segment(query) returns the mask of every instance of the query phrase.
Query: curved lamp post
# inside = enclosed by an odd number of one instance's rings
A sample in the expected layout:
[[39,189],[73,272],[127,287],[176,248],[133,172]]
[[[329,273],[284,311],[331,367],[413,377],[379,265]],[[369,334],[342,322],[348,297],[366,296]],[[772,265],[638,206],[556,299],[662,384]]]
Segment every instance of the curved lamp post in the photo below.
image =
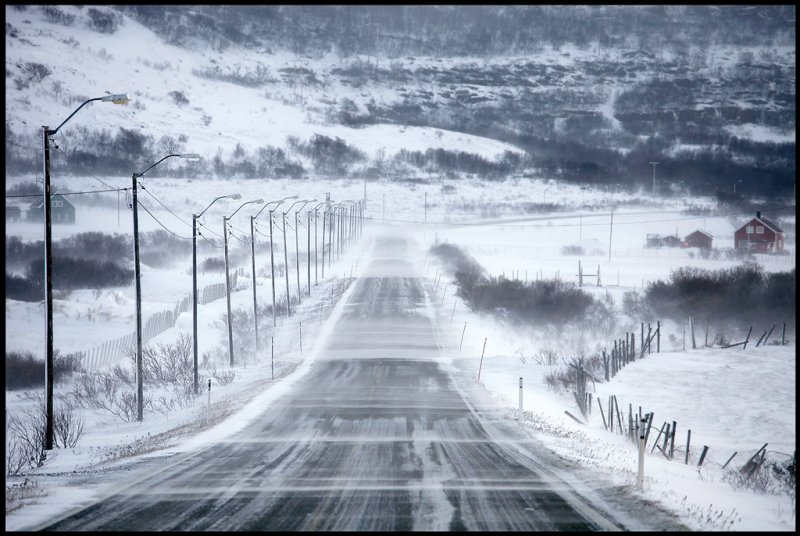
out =
[[45,260],[44,264],[45,280],[46,349],[45,363],[46,419],[46,427],[44,441],[44,450],[52,450],[53,446],[54,427],[53,418],[53,330],[52,295],[52,233],[51,210],[50,163],[50,153],[49,140],[81,109],[87,104],[94,101],[111,102],[115,104],[127,104],[130,100],[127,94],[113,94],[86,100],[65,119],[59,126],[52,130],[47,126],[42,127],[43,134],[44,168],[44,185],[43,190],[45,233]]
[[[276,302],[275,279],[273,237],[273,212],[271,209],[269,212],[270,238],[270,250],[271,272],[272,299],[273,327],[276,327]],[[296,196],[292,196],[284,199],[285,200],[298,198]],[[284,236],[284,247],[285,245],[285,234]],[[288,300],[288,294],[287,296],[287,302]],[[284,230],[285,232],[285,225]]]
[[231,195],[221,196],[216,198],[199,214],[193,214],[192,224],[193,232],[192,239],[193,255],[192,259],[193,269],[193,391],[196,396],[199,392],[198,375],[198,337],[197,322],[198,314],[197,307],[198,303],[197,288],[197,272],[196,249],[196,239],[197,235],[196,224],[197,220],[218,200],[227,198],[236,200],[241,199],[241,194],[229,194]]
[[[253,319],[254,323],[255,357],[258,358],[258,332],[257,309],[256,280],[255,253],[254,220],[262,213],[264,209],[273,204],[277,207],[286,200],[295,198],[298,196],[292,196],[283,199],[266,203],[255,215],[250,217],[251,245],[252,270],[253,286]],[[270,246],[272,250],[272,230],[270,224]],[[273,294],[273,321],[275,321],[274,316],[274,291]],[[270,216],[272,211],[270,210]]]
[[137,419],[140,423],[143,419],[143,373],[142,350],[142,329],[141,284],[138,231],[137,179],[142,177],[149,171],[165,160],[172,157],[178,157],[184,159],[197,160],[201,157],[193,152],[185,154],[170,154],[162,158],[141,172],[132,174],[132,199],[133,221],[134,249],[136,304],[136,340],[137,346],[136,350],[137,388]]
[[288,275],[288,254],[286,242],[286,214],[291,211],[292,207],[299,203],[307,203],[309,200],[298,200],[291,205],[287,211],[282,212],[282,225],[283,229],[284,249],[285,265],[286,281],[287,303],[287,317],[291,316],[290,303],[289,278]]
[[[326,204],[326,201],[324,201],[319,203],[309,211],[309,215],[313,210],[314,214],[314,229],[315,251],[314,260],[315,258],[315,285],[319,284],[318,283],[318,271],[317,267],[318,251],[318,237],[317,233],[318,221],[318,208]],[[309,264],[309,294],[310,292],[310,262]],[[324,237],[324,222],[323,224],[323,239]],[[324,266],[324,260],[323,263]]]
[[248,201],[239,206],[230,216],[223,216],[224,240],[224,251],[226,278],[227,319],[229,340],[229,352],[230,366],[234,367],[234,358],[232,332],[231,301],[230,303],[230,281],[228,255],[227,223],[240,209],[249,204],[259,204],[263,203],[263,199],[259,199]]
[[299,227],[298,222],[298,215],[305,205],[309,203],[317,201],[315,198],[311,200],[306,200],[295,212],[295,221],[296,255],[296,272],[297,278],[298,296],[298,300],[302,299],[301,298],[301,293],[299,271],[299,252],[298,231]]

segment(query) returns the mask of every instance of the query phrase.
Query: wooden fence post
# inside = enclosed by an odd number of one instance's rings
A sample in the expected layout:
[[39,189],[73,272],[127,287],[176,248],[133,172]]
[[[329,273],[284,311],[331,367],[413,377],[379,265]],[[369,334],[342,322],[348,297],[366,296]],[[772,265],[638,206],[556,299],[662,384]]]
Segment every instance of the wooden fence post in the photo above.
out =
[[698,466],[699,468],[702,464],[709,448],[708,446],[704,446],[699,460]]
[[613,410],[613,400],[612,396],[609,396],[609,406],[608,410],[609,414],[609,421],[610,431],[612,432],[614,431]]
[[688,465],[688,463],[690,448],[691,430],[687,430],[687,443],[685,457],[685,465]]
[[641,322],[641,339],[640,337],[641,344],[640,357],[644,356],[645,347],[644,340],[644,322]]
[[657,321],[656,339],[657,341],[657,353],[660,353],[660,321]]
[[608,424],[607,426],[605,415],[599,398],[597,398],[597,402],[599,407],[601,416],[603,421],[604,427],[607,432],[608,429]]
[[723,470],[733,459],[736,456],[737,452],[736,450],[731,456],[725,463],[722,467]]
[[772,332],[776,326],[774,323],[771,329],[770,329],[763,342],[763,346],[767,344],[767,341],[771,335]]
[[752,331],[752,326],[751,326],[748,332],[746,339],[743,344],[743,349],[746,349],[747,343],[749,342],[749,338]]
[[676,421],[673,421],[670,444],[669,455],[669,460],[673,459],[674,449],[674,444],[676,432]]

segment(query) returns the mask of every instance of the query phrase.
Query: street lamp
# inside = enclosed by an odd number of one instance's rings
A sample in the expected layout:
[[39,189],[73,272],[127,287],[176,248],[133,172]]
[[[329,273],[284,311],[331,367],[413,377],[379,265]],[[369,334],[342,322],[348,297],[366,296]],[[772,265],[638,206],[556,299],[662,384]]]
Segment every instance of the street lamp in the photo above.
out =
[[298,297],[299,301],[301,297],[301,291],[299,275],[299,253],[298,230],[298,214],[306,204],[318,201],[315,199],[310,200],[306,200],[295,212],[295,226],[296,248],[296,267],[297,279]]
[[136,338],[137,346],[136,350],[137,402],[137,419],[140,423],[143,419],[143,372],[142,349],[142,327],[140,260],[139,256],[138,223],[137,179],[142,177],[150,170],[165,160],[172,157],[178,157],[184,159],[196,160],[200,159],[200,155],[193,153],[185,154],[170,154],[160,159],[142,172],[132,174],[132,198],[134,249],[135,277],[136,303]]
[[[256,278],[255,255],[255,247],[254,224],[255,219],[259,216],[264,209],[273,204],[277,207],[284,201],[288,199],[294,199],[298,196],[293,196],[266,203],[255,215],[250,217],[251,243],[252,270],[253,286],[253,305],[255,348],[255,356],[258,357],[258,332],[257,309]],[[272,227],[270,222],[270,247],[272,251]],[[273,285],[273,320],[275,323],[274,302],[274,282]],[[271,217],[271,211],[269,211]],[[274,267],[273,272],[274,275]]]
[[193,214],[192,224],[193,232],[192,239],[193,255],[192,259],[193,265],[193,382],[194,394],[197,395],[199,391],[198,376],[198,336],[197,323],[198,313],[197,308],[198,304],[197,285],[196,239],[197,235],[196,224],[197,220],[218,200],[227,198],[236,200],[241,199],[241,194],[229,194],[231,195],[221,196],[216,198],[199,214]]
[[[315,285],[319,284],[318,283],[318,271],[317,267],[318,253],[318,236],[317,232],[318,222],[318,208],[321,206],[326,204],[326,201],[318,203],[313,209],[310,210],[314,212],[314,227],[315,249]],[[323,240],[324,238],[324,220],[323,222]],[[323,260],[323,270],[324,268],[324,258]],[[323,247],[323,256],[324,254],[324,245]],[[309,265],[309,271],[310,269],[310,263]]]
[[46,416],[45,450],[52,450],[53,446],[54,427],[53,418],[53,324],[52,301],[52,233],[51,210],[50,163],[50,149],[49,144],[50,136],[54,136],[77,112],[87,104],[94,101],[111,102],[115,104],[127,104],[130,100],[127,94],[113,94],[86,100],[55,129],[50,131],[49,126],[43,126],[44,178],[43,196],[44,200],[45,242],[45,259],[44,263],[45,281],[46,348],[45,365]]
[[226,277],[227,318],[228,330],[230,366],[234,367],[234,356],[233,350],[232,327],[231,306],[230,297],[230,282],[228,256],[227,221],[231,219],[242,207],[252,203],[259,204],[263,203],[263,199],[259,198],[259,199],[248,201],[239,206],[229,217],[223,216],[224,240],[224,253]]
[[[307,203],[309,200],[298,200],[291,205],[287,211],[282,212],[282,223],[283,231],[284,249],[285,265],[286,283],[287,305],[287,317],[291,316],[290,303],[289,278],[288,275],[288,254],[286,240],[286,214],[298,203]],[[299,268],[298,270],[298,279],[299,277]]]

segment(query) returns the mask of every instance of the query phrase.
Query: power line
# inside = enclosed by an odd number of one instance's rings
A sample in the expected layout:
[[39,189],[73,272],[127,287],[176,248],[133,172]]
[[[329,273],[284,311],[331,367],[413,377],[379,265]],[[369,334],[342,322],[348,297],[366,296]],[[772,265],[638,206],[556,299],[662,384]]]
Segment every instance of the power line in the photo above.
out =
[[138,205],[142,207],[162,228],[174,236],[180,239],[192,240],[192,237],[182,237],[178,235],[169,229],[154,216],[141,201],[137,199]]
[[142,186],[142,190],[155,200],[163,207],[174,216],[179,220],[187,225],[187,226],[192,227],[192,225],[184,220],[176,214],[158,199]]
[[[88,191],[78,192],[57,192],[51,193],[51,197],[58,194],[63,196],[72,195],[79,195],[97,193],[104,193],[109,192],[124,191],[129,189],[127,188],[113,188],[115,189],[103,190]],[[41,197],[44,193],[39,193],[37,194],[13,195],[6,195],[6,198],[35,197]]]
[[223,236],[216,232],[199,220],[197,220],[198,225],[201,227],[206,229],[211,233],[215,235],[220,238],[223,238]]
[[201,237],[202,238],[212,246],[218,249],[222,249],[225,247],[222,245],[217,245],[212,242],[203,235],[201,234],[199,234]]

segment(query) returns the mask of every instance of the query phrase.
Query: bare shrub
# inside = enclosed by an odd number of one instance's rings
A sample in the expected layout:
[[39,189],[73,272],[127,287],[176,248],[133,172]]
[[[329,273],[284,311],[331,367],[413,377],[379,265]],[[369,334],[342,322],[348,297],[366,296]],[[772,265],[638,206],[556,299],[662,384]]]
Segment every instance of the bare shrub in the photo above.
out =
[[221,370],[217,368],[216,362],[222,364],[227,357],[219,347],[215,351],[204,353],[202,357],[202,368],[206,370],[209,376],[219,385],[225,385],[231,383],[236,377],[236,373],[225,365]]
[[558,364],[558,355],[555,350],[548,347],[545,347],[533,356],[534,361],[539,365],[545,365],[550,366]]
[[543,378],[546,386],[549,390],[559,394],[567,392],[575,382],[575,374],[569,369],[560,368],[552,372],[546,373]]
[[725,335],[722,331],[716,333],[713,341],[713,345],[723,347],[731,344],[729,339]]
[[25,410],[18,415],[10,414],[7,428],[9,447],[6,460],[6,467],[7,473],[12,475],[21,474],[26,470],[42,467],[47,461],[45,446],[46,430],[46,418],[44,402],[40,397],[33,408]]
[[737,490],[745,490],[761,494],[790,495],[794,501],[796,490],[795,470],[794,459],[782,463],[776,460],[766,460],[762,458],[751,462],[740,468],[728,468],[723,472],[722,481],[726,482]]
[[149,345],[142,349],[143,380],[157,385],[188,385],[193,386],[193,341],[189,334],[181,333],[175,343],[160,343],[155,346]]
[[153,409],[157,412],[164,414],[177,409],[182,409],[192,406],[196,397],[194,393],[193,383],[189,384],[175,384],[171,385],[168,393],[160,393],[156,395],[153,401]]
[[53,421],[54,443],[58,446],[64,448],[71,448],[75,447],[82,436],[84,432],[85,421],[70,408],[62,406],[56,408],[54,412]]
[[[99,371],[85,374],[78,377],[70,394],[71,399],[75,405],[79,407],[103,410],[125,422],[131,422],[138,417],[135,387],[131,377],[131,373],[121,367],[116,367],[110,371]],[[152,404],[151,397],[146,393],[143,399],[143,408],[149,408]]]

